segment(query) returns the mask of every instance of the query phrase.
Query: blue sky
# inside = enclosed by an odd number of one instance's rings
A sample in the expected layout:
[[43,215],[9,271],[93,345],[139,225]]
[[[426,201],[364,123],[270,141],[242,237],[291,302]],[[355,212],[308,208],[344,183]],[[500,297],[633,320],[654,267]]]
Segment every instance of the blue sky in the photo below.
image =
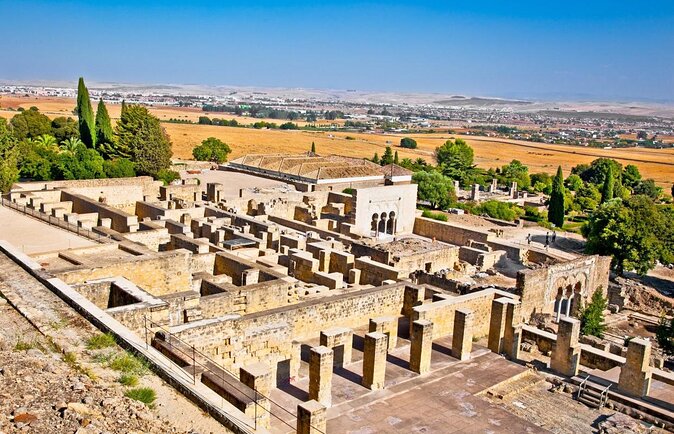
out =
[[674,101],[674,1],[647,0],[521,1],[396,1],[380,2],[234,1],[61,1],[1,0],[3,47],[0,53],[0,79],[23,80],[41,79],[74,80],[82,74],[87,80],[141,83],[183,83],[431,92],[548,99],[577,98],[623,100],[636,99]]

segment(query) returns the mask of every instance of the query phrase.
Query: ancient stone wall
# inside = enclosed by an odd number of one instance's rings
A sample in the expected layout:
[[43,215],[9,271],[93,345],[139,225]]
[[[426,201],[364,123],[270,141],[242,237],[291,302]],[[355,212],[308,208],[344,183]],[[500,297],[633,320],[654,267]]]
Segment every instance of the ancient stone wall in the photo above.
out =
[[[135,232],[138,228],[138,217],[112,207],[98,201],[79,194],[74,194],[68,191],[63,191],[61,196],[63,200],[72,202],[72,211],[79,214],[94,213],[98,213],[99,219],[106,218],[111,219],[111,229],[122,233],[129,232]],[[98,223],[93,226],[98,226]]]
[[468,245],[471,240],[483,243],[491,241],[496,235],[486,231],[463,226],[453,223],[443,222],[429,218],[417,217],[414,222],[414,233],[426,237],[451,244],[462,246]]

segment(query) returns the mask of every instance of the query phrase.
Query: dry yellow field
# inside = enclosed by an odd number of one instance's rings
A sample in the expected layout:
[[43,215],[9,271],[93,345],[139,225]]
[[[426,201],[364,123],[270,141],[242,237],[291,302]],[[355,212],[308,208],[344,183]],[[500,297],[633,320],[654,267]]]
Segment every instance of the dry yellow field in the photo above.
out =
[[[589,163],[598,157],[613,158],[624,164],[636,164],[645,177],[655,179],[658,184],[668,189],[674,181],[674,150],[640,149],[636,148],[618,149],[598,149],[471,136],[440,134],[417,134],[407,135],[418,141],[418,149],[410,150],[397,147],[404,134],[362,133],[262,130],[190,124],[163,123],[171,138],[175,158],[190,159],[192,149],[207,137],[217,137],[230,145],[233,151],[231,159],[250,153],[294,153],[310,151],[311,143],[315,141],[318,154],[338,154],[361,157],[371,157],[376,151],[381,156],[386,146],[391,144],[398,152],[400,158],[424,158],[431,163],[434,149],[451,137],[463,137],[474,148],[476,165],[485,168],[501,166],[516,158],[529,167],[532,173],[541,171],[553,173],[559,164],[567,175],[573,166],[582,163]],[[29,107],[34,105],[50,117],[71,115],[76,101],[66,98],[23,98],[0,96],[0,116],[10,118],[17,112],[3,110],[7,107]],[[169,107],[151,107],[150,111],[161,119],[178,118],[195,120],[205,113],[197,109]],[[119,118],[120,105],[109,105],[110,117]],[[250,123],[260,119],[238,118],[242,123]],[[347,135],[355,140],[346,140]]]

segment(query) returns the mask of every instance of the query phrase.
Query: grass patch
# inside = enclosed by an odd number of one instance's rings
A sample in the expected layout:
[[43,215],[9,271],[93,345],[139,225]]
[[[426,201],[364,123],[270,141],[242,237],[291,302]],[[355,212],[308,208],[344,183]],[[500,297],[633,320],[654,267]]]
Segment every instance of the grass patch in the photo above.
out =
[[77,357],[75,353],[71,352],[66,352],[63,357],[64,362],[70,366],[75,368],[78,364],[77,363]]
[[156,400],[156,392],[152,388],[146,387],[138,388],[128,390],[124,395],[130,398],[144,403],[149,406]]
[[93,350],[101,349],[111,347],[116,345],[116,341],[113,335],[108,333],[102,333],[94,335],[87,340],[86,345],[88,349]]
[[123,385],[133,387],[137,385],[138,383],[138,378],[136,375],[130,374],[124,374],[119,377],[118,382],[122,384]]
[[130,374],[139,375],[141,376],[147,373],[148,369],[145,363],[140,359],[136,357],[131,354],[125,352],[125,353],[118,355],[110,361],[109,366],[111,369],[119,371],[123,373]]
[[15,345],[14,347],[14,351],[26,351],[37,347],[38,346],[36,342],[31,342],[20,340],[18,340]]
[[422,218],[423,217],[429,218],[444,222],[448,221],[448,217],[444,213],[438,212],[432,212],[428,210],[423,210],[422,214]]

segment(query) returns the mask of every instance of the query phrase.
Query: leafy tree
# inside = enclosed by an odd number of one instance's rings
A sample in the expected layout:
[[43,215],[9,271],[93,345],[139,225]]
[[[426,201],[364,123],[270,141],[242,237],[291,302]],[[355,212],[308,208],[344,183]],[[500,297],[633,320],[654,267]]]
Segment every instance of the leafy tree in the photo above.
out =
[[449,140],[435,150],[435,158],[443,173],[445,175],[451,178],[461,180],[464,185],[468,174],[473,168],[474,151],[463,139],[456,139],[455,141]]
[[652,179],[647,179],[637,183],[633,189],[633,194],[638,195],[645,195],[650,197],[655,200],[657,200],[661,197],[663,193],[663,189],[655,184],[655,181]]
[[550,174],[543,172],[538,173],[530,175],[530,183],[534,188],[534,190],[539,191],[545,192],[546,194],[550,194],[552,188],[553,182],[553,178]]
[[400,144],[401,147],[411,149],[416,149],[417,147],[417,142],[413,139],[411,138],[405,137],[401,139]]
[[624,271],[633,269],[642,275],[655,266],[656,262],[663,254],[663,243],[658,232],[663,226],[663,216],[651,199],[645,196],[637,195],[625,200],[617,200],[604,203],[596,211],[592,213],[582,229],[583,233],[587,240],[586,247],[586,252],[592,254],[613,255],[613,267],[618,274],[623,275]]
[[525,211],[517,205],[510,203],[493,200],[489,200],[484,202],[475,208],[474,212],[478,214],[485,214],[492,218],[509,221],[513,221],[525,214]]
[[383,166],[385,165],[392,164],[394,158],[392,148],[389,146],[387,146],[383,155],[382,154],[381,163],[379,163]]
[[40,136],[39,136],[32,141],[37,144],[46,148],[55,147],[57,146],[57,142],[55,138],[52,136],[48,134],[44,134]]
[[412,179],[418,186],[418,196],[419,200],[426,201],[434,208],[446,209],[456,202],[456,195],[454,189],[452,180],[435,171],[430,172],[422,171],[414,173]]
[[105,175],[109,178],[115,178],[132,177],[136,176],[135,168],[134,164],[129,159],[121,159],[105,160],[103,164],[103,168]]
[[163,181],[165,185],[171,184],[174,180],[180,179],[180,175],[178,172],[171,170],[167,169],[163,169],[159,171],[157,175],[157,179]]
[[376,164],[381,164],[380,159],[378,155],[379,154],[375,152],[373,158],[372,157],[371,161]]
[[59,147],[61,151],[66,153],[75,154],[80,146],[84,145],[80,139],[75,137],[68,138],[70,139],[65,140],[60,143]]
[[394,164],[398,165],[399,164],[399,160],[398,151],[396,150],[394,154],[393,163]]
[[517,182],[518,188],[524,189],[529,187],[531,183],[529,174],[528,173],[528,167],[524,165],[518,160],[512,160],[510,164],[504,165],[501,169],[501,177],[502,183],[508,185],[513,182]]
[[602,188],[601,196],[601,202],[604,203],[611,200],[614,195],[614,187],[615,179],[613,175],[613,167],[609,165],[607,171]]
[[578,204],[581,210],[594,210],[600,204],[601,200],[601,194],[597,187],[590,183],[586,183],[576,192],[575,199],[576,203]]
[[70,117],[57,117],[51,121],[51,133],[56,139],[58,143],[73,137],[79,138],[79,133],[78,124],[75,120]]
[[316,153],[316,147],[314,142],[312,141],[311,147],[311,151],[310,151],[312,155],[315,155]]
[[556,226],[560,228],[563,226],[565,217],[565,193],[563,183],[563,176],[561,166],[558,166],[557,174],[554,178],[553,183],[552,190],[550,198],[548,216],[548,220]]
[[117,133],[118,139],[115,151],[116,156],[129,159],[136,164],[137,173],[157,176],[161,170],[166,169],[170,166],[172,153],[171,148],[171,142],[156,117],[150,114],[147,108],[137,105],[130,105],[125,110],[117,126]]
[[104,178],[105,174],[103,167],[104,160],[96,150],[80,145],[74,153],[60,153],[56,158],[54,166],[55,179],[64,179],[68,180],[79,179],[85,179]]
[[583,182],[581,178],[577,175],[576,174],[572,174],[568,176],[565,182],[565,186],[570,190],[576,192],[583,187]]
[[108,158],[115,154],[115,138],[109,115],[106,107],[102,99],[100,99],[98,104],[95,122],[96,140],[96,145],[101,155]]
[[32,107],[29,109],[23,111],[12,118],[10,122],[13,134],[16,139],[20,141],[26,139],[36,138],[42,135],[51,133],[51,122],[47,116],[39,112],[39,111],[36,107]]
[[80,77],[78,84],[77,105],[76,110],[78,117],[80,138],[87,147],[94,148],[96,139],[95,121],[88,90],[85,85],[82,77]]
[[630,164],[625,167],[622,173],[622,181],[624,185],[630,188],[634,188],[640,181],[642,177],[639,170],[637,166]]
[[193,155],[196,160],[201,161],[210,161],[220,163],[227,161],[228,154],[231,153],[231,148],[225,143],[218,139],[213,137],[210,137],[206,139],[198,146],[193,149]]
[[0,117],[0,193],[6,193],[19,178],[19,171],[17,166],[18,162],[18,152],[17,141],[9,129],[6,119]]
[[648,134],[646,131],[642,130],[640,131],[638,131],[636,136],[638,140],[645,140],[648,138]]
[[298,125],[292,122],[287,122],[280,125],[279,128],[283,130],[295,130],[299,129]]
[[656,330],[656,339],[661,350],[664,354],[670,356],[674,355],[674,318],[668,320],[663,314],[660,320],[659,324]]
[[209,117],[205,116],[200,116],[198,119],[198,124],[203,125],[211,125],[212,123],[211,119]]
[[601,286],[594,291],[589,304],[582,311],[580,316],[581,324],[581,333],[584,335],[590,335],[599,337],[603,337],[606,327],[603,313],[607,306],[607,301],[603,296],[603,291]]

